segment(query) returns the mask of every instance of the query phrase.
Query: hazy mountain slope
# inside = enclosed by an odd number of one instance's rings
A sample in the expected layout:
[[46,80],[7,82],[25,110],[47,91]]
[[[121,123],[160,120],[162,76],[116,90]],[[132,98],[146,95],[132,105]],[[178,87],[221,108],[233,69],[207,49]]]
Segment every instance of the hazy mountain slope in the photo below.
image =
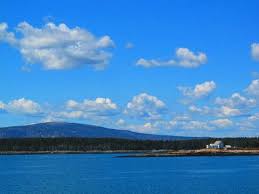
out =
[[193,139],[190,137],[168,136],[160,135],[155,135],[139,133],[134,132],[126,130],[119,130],[90,125],[72,123],[54,122],[50,122],[48,123],[43,123],[23,126],[19,126],[0,128],[0,138],[9,138],[44,137],[77,137],[100,138],[106,137],[115,138],[123,138],[127,139],[146,140],[166,140],[189,139]]

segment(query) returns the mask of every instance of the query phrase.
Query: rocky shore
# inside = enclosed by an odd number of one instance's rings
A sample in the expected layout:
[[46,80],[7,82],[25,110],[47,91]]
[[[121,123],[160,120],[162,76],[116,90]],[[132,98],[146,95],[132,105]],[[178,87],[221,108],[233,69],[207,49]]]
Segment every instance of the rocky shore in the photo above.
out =
[[259,149],[233,149],[229,150],[221,149],[202,149],[198,150],[190,150],[168,151],[170,150],[164,151],[153,151],[141,153],[137,153],[121,156],[118,157],[172,157],[191,156],[238,156],[255,155],[259,155]]

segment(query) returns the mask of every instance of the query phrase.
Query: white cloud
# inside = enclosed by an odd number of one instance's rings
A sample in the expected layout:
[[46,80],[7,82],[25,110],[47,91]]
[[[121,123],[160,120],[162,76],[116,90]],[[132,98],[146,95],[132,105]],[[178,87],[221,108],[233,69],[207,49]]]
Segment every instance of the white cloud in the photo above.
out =
[[189,116],[185,115],[181,116],[177,116],[175,117],[170,121],[162,120],[158,120],[149,122],[142,124],[135,124],[130,125],[124,124],[128,129],[140,132],[147,133],[155,133],[159,131],[166,131],[170,133],[172,133],[172,129],[176,132],[180,130],[188,130],[205,131],[203,130],[208,131],[214,130],[223,129],[233,126],[233,122],[229,119],[225,118],[221,119],[209,120],[192,120]]
[[40,114],[42,112],[39,104],[31,100],[23,98],[21,98],[8,102],[10,103],[4,104],[2,102],[2,109],[3,109],[8,112],[18,114],[27,114],[31,115]]
[[159,122],[155,121],[155,122],[136,123],[132,123],[127,121],[127,122],[123,119],[118,119],[114,124],[118,127],[122,129],[130,130],[133,131],[143,133],[157,133],[160,129]]
[[228,98],[224,98],[216,97],[215,102],[216,106],[211,107],[205,106],[198,107],[194,105],[189,106],[188,110],[193,113],[198,113],[202,115],[212,116],[221,117],[233,117],[240,116],[245,114],[253,108],[256,107],[256,100],[254,99],[242,96],[238,93],[234,93]]
[[64,121],[62,119],[53,117],[53,115],[48,115],[42,119],[41,120],[40,122],[44,122],[42,123],[49,122],[59,122]]
[[141,124],[131,124],[124,126],[128,129],[136,132],[145,133],[149,134],[156,133],[160,130],[159,129],[154,123],[148,122],[147,123]]
[[14,33],[10,32],[7,31],[8,27],[8,24],[6,23],[0,23],[0,41],[2,41],[13,45],[14,43],[15,45],[16,41]]
[[109,36],[105,36],[98,38],[91,33],[84,29],[79,27],[71,28],[64,24],[55,25],[54,23],[47,23],[41,28],[34,27],[26,22],[22,22],[17,27],[17,33],[16,37],[13,32],[7,32],[8,25],[4,23],[0,24],[0,40],[8,43],[18,49],[28,64],[41,64],[45,69],[56,70],[68,69],[86,65],[92,66],[96,69],[103,69],[108,63],[111,57],[111,53],[107,51],[107,48],[113,47],[114,43]]
[[199,97],[206,96],[213,91],[216,87],[216,85],[214,81],[208,81],[206,82],[205,82],[201,84],[197,84],[194,89],[193,93],[195,97]]
[[187,48],[180,48],[176,50],[176,55],[178,59],[179,63],[180,66],[189,68],[192,67],[197,67],[201,65],[201,64],[205,64],[207,61],[207,57],[205,53],[199,52],[196,54],[191,51]]
[[159,130],[159,129],[152,124],[153,123],[148,122],[146,123],[145,123],[142,125],[133,125],[129,126],[129,130],[130,129],[137,132],[150,134],[155,133]]
[[207,122],[201,121],[192,121],[188,122],[185,122],[185,125],[183,125],[183,129],[192,130],[211,130],[212,128],[213,127],[209,126]]
[[72,112],[63,112],[62,114],[67,117],[71,118],[75,118],[88,117],[89,115],[102,116],[109,116],[113,115],[118,114],[118,107],[111,99],[107,98],[97,98],[94,100],[85,99],[83,102],[79,102],[72,100],[70,100],[66,102],[66,109]]
[[80,108],[80,103],[76,102],[78,101],[72,100],[68,100],[66,103],[66,108],[71,109]]
[[176,57],[175,59],[165,60],[164,61],[162,60],[153,59],[149,60],[142,58],[139,59],[136,64],[137,66],[141,66],[146,68],[155,67],[164,67],[169,66],[167,67],[174,66],[175,66],[187,68],[195,68],[200,66],[201,65],[206,63],[207,61],[207,57],[205,53],[200,52],[196,53],[196,54],[187,48],[178,48],[175,53]]
[[251,44],[251,54],[253,58],[254,59],[258,61],[259,59],[259,43],[255,43]]
[[174,60],[162,61],[154,59],[149,60],[142,58],[138,59],[138,60],[136,64],[137,66],[141,66],[146,68],[155,67],[171,66],[176,66],[176,62]]
[[242,114],[240,110],[236,108],[232,108],[227,106],[223,106],[219,108],[217,114],[219,115],[217,116],[225,117],[229,117],[238,116]]
[[140,126],[136,127],[136,128],[138,132],[149,133],[154,133],[158,130],[155,126],[154,127],[152,123],[148,122],[149,123],[146,123],[142,126]]
[[170,124],[172,128],[176,129],[185,130],[211,130],[212,128],[213,127],[209,126],[207,122],[203,121],[192,120],[188,121],[179,121],[173,120],[168,123]]
[[141,117],[147,119],[157,119],[161,117],[161,114],[165,112],[166,108],[166,107],[165,103],[157,98],[157,97],[149,95],[145,93],[142,93],[138,95],[133,97],[132,101],[127,104],[127,107],[125,111],[124,112],[129,115],[133,117]]
[[62,118],[73,119],[85,119],[89,117],[82,111],[60,111],[62,112],[57,112],[55,115],[55,117],[61,118],[62,120]]
[[5,109],[5,105],[1,100],[0,102],[0,110],[4,110]]
[[179,116],[175,116],[173,119],[173,121],[188,121],[192,119],[187,115],[178,115]]
[[237,122],[237,126],[238,126],[240,130],[246,131],[251,130],[257,130],[259,125],[259,113],[257,112],[256,112],[251,115],[247,117],[245,117],[240,121]]
[[124,119],[120,119],[118,120],[117,120],[115,124],[118,126],[124,126],[126,123]]
[[219,119],[210,121],[210,124],[214,125],[216,128],[224,128],[229,127],[233,125],[233,122],[231,120],[224,118],[226,119]]
[[49,105],[43,108],[40,104],[28,99],[23,98],[15,100],[5,103],[0,101],[0,111],[3,111],[7,113],[20,114],[28,115],[29,116],[33,116],[37,115],[42,117],[41,121],[57,121],[69,119],[85,119],[93,121],[101,121],[109,119],[113,116],[118,115],[120,112],[119,108],[111,99],[107,98],[97,98],[93,100],[86,99],[81,102],[79,102],[72,100],[68,100],[65,104],[65,106],[53,108],[53,107]]
[[223,119],[210,120],[206,121],[196,120],[190,120],[192,119],[188,117],[188,119],[175,119],[175,118],[168,122],[169,129],[171,127],[172,129],[189,130],[213,130],[220,129],[232,126],[233,124],[234,123],[230,120],[225,118]]
[[246,89],[246,92],[251,95],[258,96],[259,96],[259,79],[255,79],[257,80],[253,80],[250,84]]
[[7,31],[8,27],[8,24],[6,23],[0,23],[0,41],[2,41],[10,44],[13,45],[17,42],[16,41],[14,33],[10,32]]
[[241,110],[240,109],[227,106],[213,107],[212,108],[207,106],[200,107],[194,106],[196,105],[192,105],[189,107],[189,111],[193,113],[198,113],[202,115],[212,116],[221,117],[232,117],[239,116],[243,114]]
[[201,98],[207,96],[216,89],[216,83],[213,81],[206,81],[206,82],[199,84],[198,84],[193,88],[191,87],[179,86],[178,89],[184,96],[192,98]]
[[209,106],[198,107],[194,105],[190,105],[192,106],[188,106],[190,107],[188,108],[190,112],[197,113],[201,114],[206,115],[211,113],[211,108],[207,107]]
[[259,121],[259,113],[256,113],[248,117],[248,120],[254,122],[255,121]]
[[256,106],[256,100],[251,98],[247,98],[243,96],[242,97],[239,93],[235,93],[229,98],[223,98],[217,97],[215,101],[216,104],[221,105],[232,107],[234,107],[247,108]]

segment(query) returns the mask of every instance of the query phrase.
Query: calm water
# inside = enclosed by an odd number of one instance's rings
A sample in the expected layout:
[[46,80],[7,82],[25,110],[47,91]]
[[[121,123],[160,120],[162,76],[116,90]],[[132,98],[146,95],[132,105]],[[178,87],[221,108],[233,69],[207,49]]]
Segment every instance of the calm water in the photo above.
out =
[[164,194],[171,193],[231,193],[235,194],[242,193],[259,193],[259,157],[255,156],[245,157],[190,157],[168,158],[114,158],[114,154],[81,154],[79,155],[31,155],[9,156],[0,156],[0,193],[98,193],[102,194],[109,193],[117,193],[121,194],[126,193],[160,193]]

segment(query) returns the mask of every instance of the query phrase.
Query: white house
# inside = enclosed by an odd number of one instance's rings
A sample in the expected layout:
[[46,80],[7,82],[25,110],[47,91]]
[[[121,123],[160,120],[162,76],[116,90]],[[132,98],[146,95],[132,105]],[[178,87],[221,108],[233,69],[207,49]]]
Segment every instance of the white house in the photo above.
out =
[[206,148],[209,149],[223,149],[224,147],[224,143],[221,141],[216,141],[215,143],[207,145]]

